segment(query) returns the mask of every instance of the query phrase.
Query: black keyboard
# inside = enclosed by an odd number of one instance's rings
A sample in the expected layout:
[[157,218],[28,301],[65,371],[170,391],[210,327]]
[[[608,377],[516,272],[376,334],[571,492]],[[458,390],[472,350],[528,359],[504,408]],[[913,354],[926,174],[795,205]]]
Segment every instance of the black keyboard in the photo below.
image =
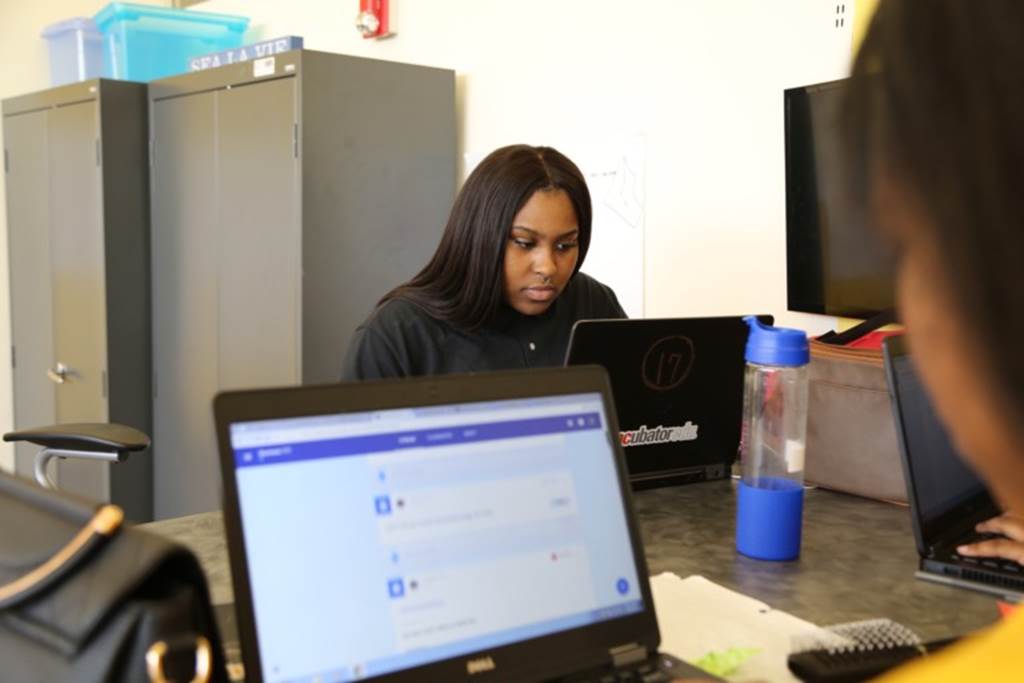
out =
[[653,662],[646,662],[635,667],[629,667],[606,673],[595,678],[580,679],[589,683],[668,683],[673,680],[673,675],[667,673],[659,668]]
[[702,680],[715,681],[722,680],[703,672],[669,655],[658,654],[642,662],[612,670],[610,669],[566,678],[559,683],[667,683],[677,679],[698,677]]
[[[1015,574],[1024,574],[1024,568],[1016,561],[999,558],[973,557],[961,556],[953,547],[950,551],[948,559],[952,562],[990,570]],[[957,543],[957,546],[982,542],[983,541],[1004,538],[1002,534],[972,532]]]
[[949,557],[949,561],[959,564],[967,565],[974,568],[985,569],[1013,574],[1018,574],[1024,576],[1024,566],[1015,561],[996,558],[966,557],[953,552]]
[[793,674],[806,683],[858,683],[875,677],[911,659],[918,657],[921,653],[916,647],[899,647],[879,650],[832,653],[825,651],[815,651],[789,655],[788,665]]
[[[1020,575],[1024,576],[1024,567],[1016,561],[999,558],[975,557],[963,556],[956,552],[954,548],[950,553],[949,560],[955,563],[962,564],[975,568]],[[956,545],[971,544],[1005,537],[1001,534],[972,532]]]

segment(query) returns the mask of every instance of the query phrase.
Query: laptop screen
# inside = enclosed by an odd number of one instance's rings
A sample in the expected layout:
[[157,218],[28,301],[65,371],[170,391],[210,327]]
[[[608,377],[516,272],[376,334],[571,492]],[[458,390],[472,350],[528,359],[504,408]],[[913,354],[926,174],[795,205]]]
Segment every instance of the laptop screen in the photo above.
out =
[[985,493],[986,486],[958,454],[945,428],[940,421],[916,373],[910,355],[901,355],[892,359],[896,380],[897,399],[902,420],[907,461],[911,469],[918,513],[923,523],[933,522],[963,503]]
[[263,677],[272,681],[312,677],[341,682],[380,675],[640,612],[644,610],[607,420],[599,392],[548,397],[234,423],[229,427]]
[[740,317],[714,317],[710,318],[622,320],[583,320],[575,324],[566,357],[567,365],[597,364],[607,369],[612,385],[621,440],[633,482],[684,482],[727,477],[739,445],[743,396],[744,349],[749,329]]

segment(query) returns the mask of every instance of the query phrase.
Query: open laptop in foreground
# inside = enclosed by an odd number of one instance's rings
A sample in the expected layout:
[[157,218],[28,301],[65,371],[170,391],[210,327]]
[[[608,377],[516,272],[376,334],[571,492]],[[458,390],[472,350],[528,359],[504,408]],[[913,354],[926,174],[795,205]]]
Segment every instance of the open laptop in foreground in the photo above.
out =
[[[566,365],[597,364],[606,368],[610,376],[629,474],[635,489],[727,478],[739,447],[742,417],[744,353],[749,328],[740,316],[706,318],[594,320],[579,321],[574,326],[567,351]],[[765,324],[773,324],[772,316],[758,316]]]
[[702,673],[657,650],[660,640],[644,558],[622,460],[606,374],[601,368],[586,367],[235,392],[218,395],[215,410],[225,493],[224,511],[246,681],[293,681],[642,681],[653,683]]
[[978,533],[973,529],[977,523],[998,515],[1000,511],[984,484],[960,457],[935,412],[915,371],[903,337],[892,337],[884,341],[885,359],[910,506],[914,533],[920,559],[918,578],[993,594],[1015,602],[1024,598],[1024,568],[1017,562],[992,558],[970,558],[956,554],[957,546],[992,536]]

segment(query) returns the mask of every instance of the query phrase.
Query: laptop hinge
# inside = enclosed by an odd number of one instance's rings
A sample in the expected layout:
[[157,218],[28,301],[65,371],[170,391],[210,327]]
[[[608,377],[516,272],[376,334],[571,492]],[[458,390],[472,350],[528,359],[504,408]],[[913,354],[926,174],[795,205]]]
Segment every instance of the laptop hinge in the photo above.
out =
[[636,643],[631,643],[624,645],[615,647],[609,650],[613,665],[616,668],[623,667],[638,663],[647,659],[649,655],[645,647]]

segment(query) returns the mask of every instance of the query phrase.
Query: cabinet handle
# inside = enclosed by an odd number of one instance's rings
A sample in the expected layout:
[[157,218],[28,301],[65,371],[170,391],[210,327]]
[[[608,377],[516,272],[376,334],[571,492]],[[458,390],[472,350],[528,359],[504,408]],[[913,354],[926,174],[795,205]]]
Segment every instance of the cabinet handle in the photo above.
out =
[[47,375],[50,380],[57,384],[61,384],[65,383],[70,375],[74,374],[72,370],[62,363],[57,363],[56,367],[47,370]]

